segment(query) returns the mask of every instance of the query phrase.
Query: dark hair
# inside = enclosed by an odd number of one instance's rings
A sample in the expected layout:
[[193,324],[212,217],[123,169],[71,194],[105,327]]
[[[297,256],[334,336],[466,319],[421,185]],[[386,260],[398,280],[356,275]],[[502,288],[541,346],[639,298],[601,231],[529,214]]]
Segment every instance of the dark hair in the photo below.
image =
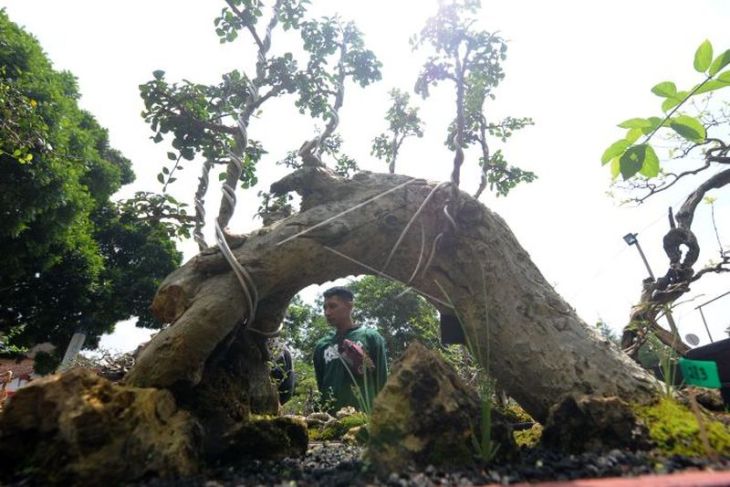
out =
[[354,297],[353,293],[345,287],[339,286],[335,286],[324,291],[323,296],[326,299],[331,297],[336,296],[344,300],[349,302],[353,301]]

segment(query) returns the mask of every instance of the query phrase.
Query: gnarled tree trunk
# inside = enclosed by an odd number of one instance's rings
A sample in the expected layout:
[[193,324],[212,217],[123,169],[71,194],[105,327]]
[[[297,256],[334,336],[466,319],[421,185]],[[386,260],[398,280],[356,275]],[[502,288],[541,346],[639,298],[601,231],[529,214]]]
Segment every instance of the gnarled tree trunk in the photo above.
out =
[[[317,168],[304,168],[276,184],[271,190],[282,192],[296,190],[304,196],[301,212],[248,235],[232,252],[252,278],[258,298],[255,318],[251,324],[240,324],[250,311],[239,283],[219,251],[198,255],[166,279],[153,302],[153,310],[161,320],[172,324],[150,342],[125,380],[132,385],[169,388],[178,396],[205,383],[213,366],[218,368],[233,346],[251,333],[244,330],[248,326],[261,330],[274,330],[283,317],[289,301],[302,287],[349,275],[380,274],[408,283],[444,312],[452,303],[483,358],[489,357],[491,371],[503,388],[540,422],[546,419],[550,407],[568,396],[587,394],[610,395],[633,401],[649,400],[655,392],[655,381],[629,359],[587,327],[570,306],[551,288],[502,219],[463,192],[453,224],[445,211],[451,188],[395,175],[360,173],[351,180],[338,179]],[[404,238],[397,244],[405,228]]]

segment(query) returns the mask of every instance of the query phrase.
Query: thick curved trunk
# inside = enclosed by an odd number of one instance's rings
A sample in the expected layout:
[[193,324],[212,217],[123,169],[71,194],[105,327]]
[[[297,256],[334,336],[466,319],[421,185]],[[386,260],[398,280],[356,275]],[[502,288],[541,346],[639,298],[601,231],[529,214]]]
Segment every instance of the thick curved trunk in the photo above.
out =
[[[505,390],[539,421],[547,418],[549,408],[569,395],[593,394],[617,396],[632,401],[648,400],[655,392],[655,380],[585,325],[542,276],[502,219],[469,196],[462,192],[454,227],[445,211],[451,188],[395,175],[361,173],[351,180],[339,180],[319,170],[308,168],[292,174],[273,188],[278,192],[296,190],[305,195],[300,213],[248,235],[232,252],[252,277],[258,297],[256,316],[250,326],[260,330],[275,330],[291,297],[304,286],[350,275],[378,273],[409,284],[444,311],[452,303],[483,358],[489,357],[491,371]],[[242,317],[249,314],[241,287],[220,253],[197,256],[167,278],[156,297],[152,308],[162,321],[173,323],[153,339],[125,380],[130,384],[173,389],[197,385],[228,337],[234,337]],[[405,236],[393,251],[405,228]]]

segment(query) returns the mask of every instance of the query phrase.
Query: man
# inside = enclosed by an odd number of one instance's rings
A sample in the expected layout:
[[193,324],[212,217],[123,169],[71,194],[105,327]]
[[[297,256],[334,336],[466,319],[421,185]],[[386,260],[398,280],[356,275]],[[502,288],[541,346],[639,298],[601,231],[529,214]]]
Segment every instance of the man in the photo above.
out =
[[352,322],[353,294],[345,287],[333,287],[324,292],[324,313],[329,325],[335,329],[318,341],[315,347],[313,359],[318,387],[324,398],[332,400],[331,409],[336,411],[345,406],[351,406],[370,413],[373,398],[385,383],[387,376],[387,366],[385,341],[376,330],[356,325]]

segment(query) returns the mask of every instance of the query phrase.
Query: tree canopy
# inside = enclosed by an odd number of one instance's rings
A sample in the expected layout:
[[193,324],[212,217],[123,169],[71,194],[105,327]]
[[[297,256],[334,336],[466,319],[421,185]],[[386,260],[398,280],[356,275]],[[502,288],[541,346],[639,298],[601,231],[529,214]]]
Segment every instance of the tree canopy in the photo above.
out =
[[[110,146],[107,132],[91,114],[78,106],[79,93],[75,77],[69,72],[55,70],[36,39],[12,22],[4,11],[0,11],[0,169],[3,175],[0,186],[0,251],[4,257],[0,283],[0,329],[6,346],[23,347],[48,340],[63,348],[76,329],[86,331],[91,346],[119,320],[138,315],[141,325],[156,326],[148,310],[149,303],[161,279],[179,265],[182,255],[176,250],[173,237],[184,229],[179,220],[169,220],[170,210],[178,211],[179,207],[164,198],[141,193],[131,200],[116,202],[110,199],[117,189],[135,180],[130,161]],[[144,205],[149,211],[141,214],[139,207]]]

